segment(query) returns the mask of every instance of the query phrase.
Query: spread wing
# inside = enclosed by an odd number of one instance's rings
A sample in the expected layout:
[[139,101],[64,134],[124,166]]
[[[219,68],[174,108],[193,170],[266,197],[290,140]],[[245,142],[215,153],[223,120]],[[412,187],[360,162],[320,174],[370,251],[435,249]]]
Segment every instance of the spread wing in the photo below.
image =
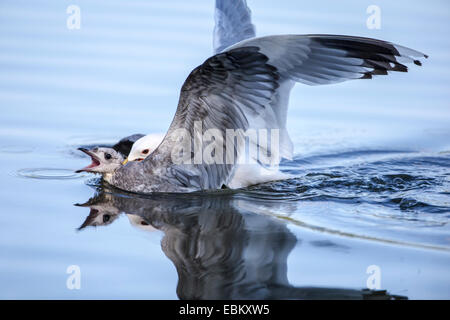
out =
[[213,35],[213,41],[214,53],[222,52],[224,49],[243,40],[255,37],[255,28],[251,21],[251,12],[247,5],[245,0],[216,0],[215,5],[215,25]]
[[[290,140],[285,127],[289,93],[294,83],[299,82],[310,85],[330,84],[353,79],[366,79],[376,75],[386,75],[390,71],[407,72],[407,67],[403,64],[411,62],[419,66],[421,62],[415,57],[427,57],[422,53],[384,41],[359,37],[324,35],[289,35],[257,38],[243,41],[208,59],[200,66],[193,70],[183,85],[177,110],[174,119],[164,140],[154,153],[143,162],[150,167],[166,166],[176,182],[183,186],[201,190],[222,188],[232,176],[236,161],[242,153],[243,144],[238,143],[230,146],[223,142],[222,163],[195,162],[196,153],[192,152],[188,157],[191,163],[175,164],[169,160],[182,131],[188,133],[190,146],[198,146],[203,134],[210,129],[214,129],[225,138],[227,129],[237,130],[260,129],[280,129],[279,149],[274,151],[271,145],[262,145],[259,138],[248,137],[248,145],[253,145],[269,154],[276,154],[276,163],[283,157],[290,157],[292,150]],[[207,145],[200,145],[200,153],[206,151]],[[234,162],[227,162],[227,156],[233,156]]]

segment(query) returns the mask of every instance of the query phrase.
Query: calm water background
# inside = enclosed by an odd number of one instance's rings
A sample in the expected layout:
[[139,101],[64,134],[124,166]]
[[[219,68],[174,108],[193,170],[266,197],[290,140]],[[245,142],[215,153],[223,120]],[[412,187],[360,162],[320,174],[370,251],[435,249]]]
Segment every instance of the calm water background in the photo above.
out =
[[[261,292],[280,282],[284,287],[365,288],[368,265],[380,266],[382,287],[390,292],[414,298],[450,298],[450,230],[448,223],[450,208],[450,70],[450,5],[448,1],[376,1],[383,13],[381,30],[368,30],[366,8],[374,1],[276,1],[249,1],[258,35],[293,33],[327,33],[369,36],[394,42],[425,52],[430,56],[422,68],[412,66],[409,73],[319,87],[296,86],[291,97],[288,125],[295,148],[295,160],[283,163],[285,170],[297,175],[297,179],[254,187],[231,194],[179,199],[131,199],[103,194],[104,189],[93,177],[71,173],[89,162],[75,149],[82,145],[110,143],[132,133],[165,132],[174,114],[180,87],[190,71],[212,54],[213,1],[90,1],[0,1],[0,298],[147,298],[210,297],[225,292],[230,297],[268,297]],[[66,29],[66,9],[71,3],[81,6],[81,30]],[[67,290],[67,266],[78,265],[81,269],[81,290]],[[90,213],[102,220],[105,214],[111,218],[101,226],[76,231]],[[88,208],[75,206],[98,194]],[[242,275],[234,278],[219,268],[225,264],[231,273]],[[226,259],[217,256],[222,251],[235,254]]]

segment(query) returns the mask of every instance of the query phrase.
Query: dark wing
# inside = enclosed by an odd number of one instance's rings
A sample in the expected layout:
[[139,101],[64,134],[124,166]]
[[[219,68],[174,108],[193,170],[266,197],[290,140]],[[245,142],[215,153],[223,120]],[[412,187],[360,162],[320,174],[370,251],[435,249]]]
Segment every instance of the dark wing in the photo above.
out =
[[129,154],[134,143],[135,142],[139,139],[145,135],[142,134],[134,134],[123,138],[113,146],[111,147],[115,150],[120,153],[126,158]]
[[[270,107],[270,102],[278,87],[279,74],[275,68],[267,63],[268,57],[258,52],[258,47],[246,47],[232,50],[214,56],[205,61],[202,65],[193,70],[183,85],[177,110],[173,121],[163,142],[145,162],[150,165],[163,166],[169,164],[171,173],[178,183],[200,189],[216,189],[227,183],[230,177],[240,153],[241,145],[238,140],[230,147],[226,144],[227,129],[236,132],[238,128],[245,132],[248,128],[265,128],[268,123],[277,121],[272,112],[265,116]],[[203,135],[209,129],[217,130],[215,136],[216,140],[223,148],[222,158],[214,163],[207,163],[203,161],[196,163],[196,157],[204,151],[206,147],[205,142],[200,149],[194,150],[196,144],[201,140]],[[190,164],[172,164],[172,152],[180,137],[180,131],[188,133],[192,153],[188,154]],[[251,139],[250,143],[257,145],[257,141]],[[274,128],[279,125],[273,122]],[[272,118],[265,120],[260,117]]]

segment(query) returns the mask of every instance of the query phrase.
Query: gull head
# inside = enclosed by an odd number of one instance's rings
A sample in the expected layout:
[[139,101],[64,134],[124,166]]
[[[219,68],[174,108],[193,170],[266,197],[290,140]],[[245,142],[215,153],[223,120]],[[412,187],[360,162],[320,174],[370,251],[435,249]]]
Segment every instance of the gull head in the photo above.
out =
[[104,174],[112,173],[122,165],[124,158],[120,153],[111,148],[101,147],[96,147],[91,149],[81,148],[78,149],[91,157],[92,163],[89,165],[81,169],[75,172],[88,172]]
[[127,159],[122,163],[125,164],[129,161],[142,161],[156,149],[161,142],[163,140],[164,136],[160,134],[149,134],[137,140],[133,145]]
[[114,205],[114,198],[109,194],[103,193],[90,199],[86,202],[82,204],[75,204],[75,206],[80,207],[86,207],[90,209],[89,215],[78,229],[79,231],[89,226],[105,226],[110,224],[118,218],[121,213],[120,209]]

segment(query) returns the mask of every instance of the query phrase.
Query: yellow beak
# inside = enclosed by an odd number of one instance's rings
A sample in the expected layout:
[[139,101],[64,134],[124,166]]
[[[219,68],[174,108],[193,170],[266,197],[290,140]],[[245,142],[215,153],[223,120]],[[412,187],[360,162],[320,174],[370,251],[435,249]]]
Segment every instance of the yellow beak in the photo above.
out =
[[122,165],[124,165],[128,163],[128,158],[126,158],[122,163]]

